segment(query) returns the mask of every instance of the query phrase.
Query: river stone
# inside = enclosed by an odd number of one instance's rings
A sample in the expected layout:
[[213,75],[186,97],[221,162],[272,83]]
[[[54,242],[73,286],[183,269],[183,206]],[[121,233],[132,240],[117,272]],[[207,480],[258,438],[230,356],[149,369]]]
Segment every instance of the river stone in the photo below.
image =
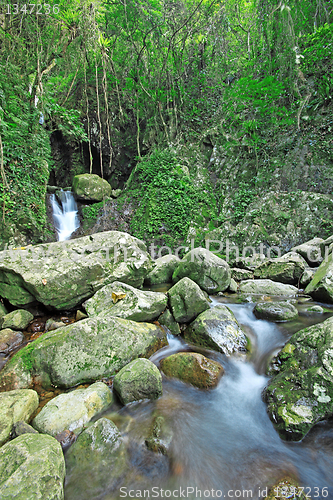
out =
[[151,272],[146,276],[145,282],[149,285],[159,284],[172,282],[172,276],[176,268],[180,261],[180,260],[177,256],[169,254],[157,259],[155,262],[155,266]]
[[176,282],[185,277],[189,278],[200,286],[205,291],[210,294],[215,294],[221,291],[225,291],[230,284],[231,274],[229,266],[225,261],[206,249],[202,248],[195,248],[186,254],[179,263],[174,272],[172,278],[173,282]]
[[198,353],[184,352],[171,355],[161,361],[161,369],[167,376],[177,378],[201,389],[206,389],[215,387],[218,383],[224,372],[223,367],[217,362],[213,361]]
[[80,500],[89,500],[99,498],[103,498],[106,492],[110,493],[114,489],[119,486],[119,482],[127,470],[127,457],[124,444],[118,429],[114,423],[106,418],[101,418],[92,425],[82,432],[66,454],[66,468],[67,472],[66,477],[65,490],[66,498],[80,498]]
[[238,282],[239,281],[251,279],[253,279],[254,276],[252,271],[245,269],[235,268],[231,268],[231,278]]
[[173,335],[180,335],[180,329],[179,325],[175,320],[171,312],[167,309],[158,319],[158,321],[161,325],[166,327]]
[[320,306],[318,305],[314,305],[307,309],[308,312],[311,312],[320,313],[320,314],[324,313],[324,309]]
[[110,197],[112,189],[110,184],[105,180],[95,174],[80,174],[73,177],[73,191],[79,200],[100,202],[107,197]]
[[147,359],[136,359],[121,369],[114,378],[113,385],[114,390],[123,404],[127,404],[133,401],[136,401],[144,399],[156,399],[162,395],[162,377],[157,367],[152,362]]
[[167,305],[167,296],[163,293],[139,290],[129,285],[117,281],[100,289],[94,296],[83,304],[89,316],[93,317],[106,314],[136,321],[151,321],[157,318],[165,309]]
[[267,279],[259,279],[255,280],[247,280],[240,283],[239,292],[246,294],[257,294],[289,296],[294,296],[298,293],[298,289],[294,286],[286,284],[275,282],[271,280]]
[[112,402],[112,394],[107,385],[101,382],[97,382],[85,389],[78,389],[68,393],[64,393],[54,398],[46,404],[32,422],[33,427],[40,433],[52,435],[54,437],[63,431],[68,430],[78,434],[83,430],[94,416],[107,408]]
[[289,321],[294,319],[298,316],[298,312],[295,306],[287,302],[262,302],[255,305],[253,312],[258,319],[264,319],[274,321]]
[[1,500],[11,500],[15,498],[17,500],[62,500],[64,497],[63,484],[65,476],[65,463],[63,453],[60,445],[53,437],[46,435],[38,435],[27,433],[16,438],[3,446],[0,450],[0,496]]
[[229,285],[229,286],[227,290],[228,291],[232,293],[237,293],[238,289],[238,286],[236,282],[232,277]]
[[313,267],[319,265],[323,260],[321,252],[321,245],[325,241],[321,238],[313,238],[313,239],[302,244],[292,248],[291,250],[300,254],[306,261],[309,265]]
[[305,289],[305,293],[311,295],[315,300],[331,303],[333,303],[333,257],[331,253],[327,259],[328,260],[324,260],[314,275],[311,281]]
[[307,265],[306,261],[300,255],[295,252],[290,252],[277,259],[268,259],[255,269],[254,274],[254,278],[270,279],[279,282],[292,285],[298,283]]
[[308,268],[306,269],[305,269],[301,277],[300,282],[300,286],[304,288],[310,283],[313,278],[316,271],[316,270]]
[[37,392],[33,390],[26,389],[22,390],[15,390],[3,393],[0,393],[0,446],[8,440],[14,424],[17,422],[22,420],[28,422],[38,406],[39,400]]
[[14,331],[8,328],[7,328],[3,330],[0,330],[0,354],[7,354],[14,349],[18,347],[22,343],[24,339],[24,334],[23,336],[22,332]]
[[290,440],[300,440],[318,422],[332,416],[333,410],[333,317],[323,322],[304,329],[294,334],[279,354],[273,359],[269,373],[274,375],[265,391],[265,398],[268,405],[268,412],[271,419],[275,424],[280,434]]
[[14,423],[12,431],[14,438],[27,433],[34,434],[39,434],[37,430],[36,430],[30,425],[23,421],[19,421],[15,423]]
[[169,289],[168,293],[171,310],[176,322],[184,323],[192,321],[197,315],[210,308],[209,302],[203,292],[197,284],[189,278],[185,277]]
[[165,417],[157,413],[153,419],[153,420],[148,436],[145,440],[145,443],[148,449],[156,453],[162,453],[163,455],[167,455],[171,445],[173,437],[173,432],[171,428],[168,424]]
[[167,344],[166,334],[158,325],[146,323],[138,323],[120,318],[103,316],[103,318],[88,318],[59,329],[46,333],[17,352],[0,373],[0,390],[6,390],[29,387],[33,384],[33,376],[46,389],[52,386],[66,388],[82,383],[90,383],[105,377],[110,377],[135,358],[140,357],[149,357],[157,350]]
[[237,258],[233,261],[234,260],[231,260],[231,264],[235,267],[250,271],[253,271],[266,260],[266,259],[265,255],[255,253],[248,257],[245,257],[241,256]]
[[14,305],[30,304],[36,300],[47,306],[58,309],[71,309],[90,297],[102,287],[115,281],[122,281],[134,286],[141,286],[145,277],[151,269],[151,259],[143,242],[125,233],[116,231],[108,231],[67,241],[57,242],[27,247],[25,249],[7,250],[0,252],[0,296],[6,298]]
[[28,311],[21,309],[10,312],[5,317],[4,315],[2,323],[2,328],[4,329],[8,328],[16,330],[25,330],[29,323],[33,320],[34,316]]
[[235,352],[242,351],[246,351],[248,344],[247,338],[238,323],[232,311],[225,305],[219,304],[199,315],[189,326],[185,331],[185,338],[186,342],[221,352],[229,356]]

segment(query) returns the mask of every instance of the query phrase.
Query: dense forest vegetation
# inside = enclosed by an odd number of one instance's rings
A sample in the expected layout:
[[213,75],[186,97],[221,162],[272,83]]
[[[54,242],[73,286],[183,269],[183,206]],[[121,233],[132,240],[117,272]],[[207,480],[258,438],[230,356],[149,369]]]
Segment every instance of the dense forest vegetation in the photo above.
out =
[[[131,222],[131,232],[142,238],[163,236],[165,243],[195,235],[198,240],[230,224],[234,227],[246,220],[249,205],[257,199],[259,204],[251,213],[251,219],[269,243],[270,225],[291,223],[290,215],[300,211],[298,190],[331,195],[333,179],[332,126],[333,67],[333,7],[329,0],[119,0],[58,0],[37,9],[23,3],[0,6],[0,152],[1,170],[0,193],[2,243],[27,241],[37,242],[53,238],[48,226],[45,200],[47,184],[70,187],[74,175],[86,172],[95,173],[108,180],[113,188],[125,188],[118,202],[119,210],[132,200],[140,202]],[[260,214],[262,197],[272,191],[289,194],[280,203],[279,215],[268,220]],[[321,236],[332,233],[333,221],[324,198],[316,198],[315,203],[321,214]],[[98,213],[98,206],[89,208],[89,217]]]

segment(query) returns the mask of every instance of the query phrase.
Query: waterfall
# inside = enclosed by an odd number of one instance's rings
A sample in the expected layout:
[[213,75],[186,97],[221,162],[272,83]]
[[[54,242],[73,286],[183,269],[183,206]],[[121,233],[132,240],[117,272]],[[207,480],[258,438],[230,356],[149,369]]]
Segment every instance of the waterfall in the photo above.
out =
[[65,191],[61,190],[59,196],[62,204],[59,204],[54,193],[50,198],[51,203],[53,212],[53,218],[59,241],[68,240],[73,232],[78,229],[80,225],[77,213],[77,205],[74,198],[73,193],[69,191]]

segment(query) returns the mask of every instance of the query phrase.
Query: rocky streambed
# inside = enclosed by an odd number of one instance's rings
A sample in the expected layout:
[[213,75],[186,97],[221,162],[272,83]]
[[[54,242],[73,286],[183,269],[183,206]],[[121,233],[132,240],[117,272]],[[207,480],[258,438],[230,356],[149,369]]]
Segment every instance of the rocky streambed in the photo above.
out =
[[[192,250],[181,260],[171,255],[153,262],[143,243],[124,233],[111,232],[62,243],[49,244],[0,254],[1,324],[0,341],[4,365],[0,372],[0,498],[60,498],[77,499],[141,497],[210,497],[291,498],[333,498],[333,426],[333,309],[331,304],[330,261],[322,257],[332,242],[322,240],[309,242],[311,262],[306,261],[309,252],[302,247],[278,259],[242,259],[231,268],[226,262],[205,249]],[[41,331],[20,349],[19,338],[36,320],[31,313],[41,303],[55,316],[48,331]],[[65,308],[74,308],[66,323],[56,316]],[[318,303],[304,293],[304,285],[314,298],[325,297],[327,303]],[[155,290],[142,289],[143,283]]]

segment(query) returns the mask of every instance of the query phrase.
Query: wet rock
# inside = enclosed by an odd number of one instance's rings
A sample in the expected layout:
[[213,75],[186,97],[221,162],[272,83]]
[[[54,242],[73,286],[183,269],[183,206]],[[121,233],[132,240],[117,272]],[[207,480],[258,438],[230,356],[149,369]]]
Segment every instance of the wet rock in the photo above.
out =
[[86,314],[80,310],[77,310],[75,318],[75,321],[79,321],[88,317],[87,314]]
[[23,421],[19,421],[15,423],[14,423],[12,431],[14,437],[17,437],[21,435],[29,433],[32,434],[40,434],[34,428],[25,422]]
[[32,390],[15,390],[0,394],[0,446],[8,440],[14,424],[22,420],[28,422],[38,406],[39,400],[37,392]]
[[302,244],[292,248],[292,252],[296,252],[302,256],[306,261],[309,265],[313,267],[319,265],[323,260],[321,252],[321,246],[325,241],[321,238],[313,238],[313,239]]
[[24,347],[8,362],[0,373],[0,389],[6,390],[30,387],[32,383],[32,375],[44,388],[57,387],[72,387],[78,384],[93,382],[104,377],[109,378],[131,361],[139,357],[149,357],[157,350],[167,344],[166,334],[158,325],[146,323],[138,323],[111,316],[101,318],[89,318],[44,334],[33,342]]
[[324,309],[320,306],[319,305],[315,305],[307,309],[308,312],[312,312],[321,314],[324,313]]
[[198,285],[189,278],[186,277],[177,282],[168,292],[171,310],[176,322],[184,323],[193,320],[197,315],[210,308],[208,300]]
[[268,259],[255,269],[254,274],[255,278],[267,279],[268,278],[274,281],[292,285],[298,283],[307,265],[305,259],[295,252],[290,252],[277,259]]
[[145,442],[148,449],[156,453],[161,453],[165,456],[167,454],[171,444],[173,437],[173,433],[170,427],[166,422],[165,416],[160,415],[156,415],[153,419],[152,425],[150,429],[149,434]]
[[90,420],[96,415],[107,408],[112,402],[112,394],[107,385],[101,382],[96,382],[86,389],[78,389],[68,393],[64,393],[54,398],[46,404],[38,415],[34,419],[32,423],[33,427],[40,432],[55,436],[64,431],[68,430],[78,434],[85,428]]
[[184,335],[186,342],[221,352],[227,355],[237,352],[245,352],[248,346],[248,339],[240,327],[232,311],[226,306],[221,304],[200,314],[187,328]]
[[174,272],[172,278],[173,282],[177,282],[185,277],[189,278],[200,286],[205,291],[210,294],[214,294],[227,289],[230,283],[231,275],[229,265],[222,259],[218,257],[210,251],[203,248],[196,248],[187,253],[179,263]]
[[324,260],[315,273],[310,283],[306,286],[305,293],[310,295],[316,300],[326,302],[333,303],[333,256],[331,253],[328,258]]
[[305,269],[301,277],[300,282],[300,286],[304,288],[310,283],[316,271],[316,270],[308,268],[306,269]]
[[258,279],[256,280],[248,280],[241,282],[239,289],[240,292],[245,294],[272,295],[290,296],[294,296],[298,293],[298,289],[291,285],[275,282],[271,280],[267,279]]
[[22,332],[14,331],[8,328],[7,328],[3,330],[0,330],[0,354],[4,354],[6,355],[11,351],[18,347],[20,345],[21,345],[24,340],[24,336]]
[[175,320],[171,312],[167,309],[158,319],[158,321],[161,325],[166,327],[173,335],[180,335],[180,329],[179,325]]
[[155,266],[151,272],[147,276],[144,281],[149,285],[159,284],[166,283],[172,283],[172,276],[174,272],[180,261],[180,260],[177,256],[168,254],[154,261]]
[[236,282],[232,277],[230,283],[230,284],[228,288],[228,291],[232,293],[237,293],[238,289],[238,286]]
[[298,316],[298,312],[295,306],[287,302],[264,302],[256,304],[253,311],[256,317],[260,319],[264,319],[274,321],[289,321],[294,319]]
[[112,189],[110,184],[105,180],[95,174],[82,174],[74,176],[73,181],[73,191],[79,200],[100,202],[107,197],[110,197]]
[[65,323],[61,321],[57,321],[52,318],[50,318],[50,319],[46,321],[45,328],[45,332],[52,331],[65,326],[67,325]]
[[[146,488],[147,478],[151,481],[161,481],[161,479],[168,479],[170,472],[170,464],[168,456],[161,453],[156,453],[148,449],[144,443],[140,444],[134,441],[129,443],[128,448],[131,466],[135,470],[137,471],[137,477],[141,478],[142,489]],[[137,480],[135,484],[138,484]]]
[[113,388],[121,401],[125,405],[133,401],[136,401],[144,399],[156,399],[162,395],[162,377],[157,367],[150,361],[146,359],[136,359],[127,365],[118,373],[116,375],[113,382]]
[[266,257],[262,254],[258,254],[256,253],[251,256],[247,257],[239,257],[233,262],[232,263],[233,266],[239,268],[249,271],[253,271],[259,266],[266,260]]
[[76,441],[77,437],[75,433],[67,429],[61,432],[55,436],[55,439],[60,443],[61,447],[64,452],[68,450],[71,445]]
[[251,279],[253,279],[254,276],[253,271],[245,269],[235,268],[231,268],[231,276],[236,282],[239,281]]
[[53,500],[57,499],[62,500],[64,497],[63,484],[65,476],[65,463],[63,453],[60,445],[53,437],[45,435],[24,434],[11,441],[0,448],[0,496],[2,500],[22,499],[27,500]]
[[311,500],[311,497],[304,494],[304,488],[301,488],[296,480],[290,477],[285,477],[274,484],[270,489],[268,493],[267,500],[284,500],[288,499],[307,500]]
[[291,440],[299,440],[318,422],[331,416],[333,412],[333,317],[321,323],[304,329],[294,334],[282,350],[272,361],[269,373],[274,375],[265,391],[265,398],[268,404],[268,412],[271,419],[276,425],[277,429],[281,435]]
[[29,325],[26,329],[27,332],[31,333],[35,333],[44,332],[45,330],[45,322],[40,320],[34,320],[33,322],[29,324]]
[[90,299],[83,304],[89,316],[94,317],[98,315],[111,314],[118,317],[135,321],[150,321],[155,319],[163,312],[167,305],[167,296],[163,293],[139,290],[129,285],[117,281],[102,288]]
[[21,309],[10,312],[2,318],[2,328],[4,329],[9,328],[15,330],[25,330],[28,325],[33,319],[33,315],[28,311]]
[[218,363],[207,358],[201,354],[195,353],[182,352],[174,354],[161,361],[161,369],[166,376],[178,378],[184,382],[188,383],[202,389],[214,388],[218,383],[224,372],[223,367]]

